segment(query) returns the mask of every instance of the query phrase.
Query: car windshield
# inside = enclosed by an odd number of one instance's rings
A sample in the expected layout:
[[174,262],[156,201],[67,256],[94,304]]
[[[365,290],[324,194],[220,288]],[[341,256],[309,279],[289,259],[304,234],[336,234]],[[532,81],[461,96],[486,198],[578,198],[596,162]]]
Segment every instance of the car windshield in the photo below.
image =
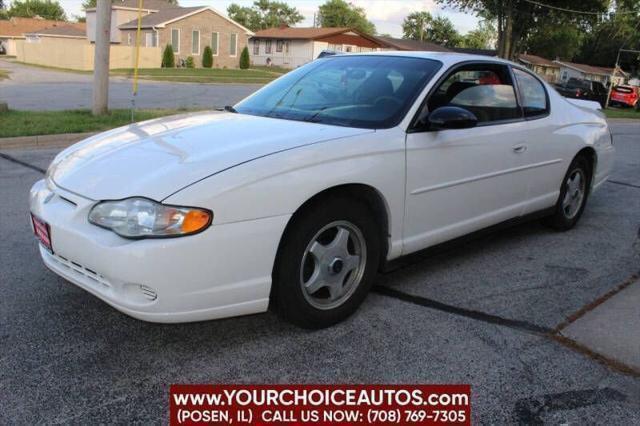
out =
[[440,62],[428,59],[392,56],[356,55],[352,56],[346,55],[320,59],[289,73],[235,106],[236,112],[253,115],[352,127],[377,129],[393,127],[402,119],[425,85],[442,65]]

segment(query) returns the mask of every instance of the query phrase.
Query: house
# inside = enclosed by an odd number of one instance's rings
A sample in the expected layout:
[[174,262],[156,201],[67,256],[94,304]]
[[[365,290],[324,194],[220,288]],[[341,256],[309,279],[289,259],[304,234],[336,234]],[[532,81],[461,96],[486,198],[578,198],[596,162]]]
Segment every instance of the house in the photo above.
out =
[[[144,0],[142,10],[140,48],[136,47],[139,11],[137,0],[117,0],[112,3],[111,16],[111,35],[110,68],[132,68],[136,63],[137,50],[139,54],[138,63],[139,68],[157,68],[161,66],[162,51],[168,44],[172,44],[177,63],[185,62],[188,56],[193,56],[195,66],[201,66],[203,53],[206,46],[212,46],[215,67],[238,68],[241,50],[247,45],[252,32],[214,9],[206,6],[180,7],[171,4],[164,0]],[[51,28],[39,28],[28,31],[16,46],[16,55],[19,61],[62,68],[93,70],[96,26],[96,9],[87,9],[86,14],[86,24],[61,23]]]
[[517,61],[522,64],[537,74],[542,78],[549,83],[554,84],[558,83],[560,80],[560,66],[558,63],[542,57],[530,54],[520,54]]
[[[192,55],[196,66],[201,66],[201,57],[206,46],[210,46],[213,52],[215,67],[238,68],[240,52],[248,45],[248,38],[254,34],[248,29],[227,17],[213,8],[207,6],[179,7],[162,0],[145,0],[141,25],[141,46],[165,48],[168,43],[172,45],[177,63]],[[111,41],[122,45],[135,46],[138,23],[138,0],[117,0],[112,7],[112,22]],[[87,36],[90,41],[95,41],[95,9],[88,9],[87,14]]]
[[426,41],[413,40],[409,39],[401,39],[384,36],[376,36],[375,38],[377,39],[387,46],[385,50],[414,51],[444,52],[450,52],[451,50],[438,44]]
[[6,55],[15,56],[16,54],[16,41],[21,40],[25,40],[25,34],[35,31],[47,28],[50,28],[62,25],[67,25],[68,23],[60,21],[48,20],[40,18],[26,18],[14,17],[7,20],[0,20],[0,42]]
[[287,68],[295,68],[312,61],[324,50],[330,50],[338,52],[363,52],[374,51],[386,48],[387,44],[377,38],[349,28],[308,28],[282,26],[278,28],[271,28],[259,31],[251,38],[250,53],[253,65],[265,65],[270,64]]
[[559,65],[560,69],[560,81],[563,83],[567,81],[571,78],[586,79],[600,82],[606,86],[608,86],[613,74],[613,83],[617,85],[622,84],[629,78],[629,74],[618,68],[615,72],[613,68],[600,67],[563,61],[556,60],[555,63]]

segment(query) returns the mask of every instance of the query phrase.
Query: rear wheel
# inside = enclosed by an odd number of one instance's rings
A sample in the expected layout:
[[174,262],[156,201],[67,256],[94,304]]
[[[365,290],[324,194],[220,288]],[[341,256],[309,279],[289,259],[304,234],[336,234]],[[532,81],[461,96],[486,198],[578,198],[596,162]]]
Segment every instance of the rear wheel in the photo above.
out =
[[545,223],[558,230],[564,231],[573,228],[579,220],[585,208],[589,191],[591,176],[591,168],[588,160],[583,156],[578,156],[573,161],[570,166],[561,186],[560,195],[556,205],[554,214],[545,220]]
[[286,232],[277,257],[273,277],[272,304],[282,318],[306,328],[323,328],[334,324],[346,318],[353,313],[366,297],[376,273],[380,255],[380,246],[379,228],[370,209],[361,202],[346,198],[335,198],[316,203],[296,217]]

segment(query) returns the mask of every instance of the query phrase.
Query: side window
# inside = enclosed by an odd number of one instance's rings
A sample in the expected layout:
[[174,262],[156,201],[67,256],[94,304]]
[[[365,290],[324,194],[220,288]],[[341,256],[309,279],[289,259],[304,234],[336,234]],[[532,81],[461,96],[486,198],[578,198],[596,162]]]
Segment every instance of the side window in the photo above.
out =
[[515,68],[513,69],[521,97],[521,101],[524,111],[526,117],[532,117],[544,115],[548,112],[548,108],[546,91],[542,84],[535,77],[524,71]]
[[467,109],[476,115],[479,123],[488,123],[521,118],[521,111],[517,102],[514,87],[509,70],[506,66],[498,64],[471,64],[457,69],[451,74],[446,79],[430,97],[427,105],[429,112],[443,106],[457,106]]

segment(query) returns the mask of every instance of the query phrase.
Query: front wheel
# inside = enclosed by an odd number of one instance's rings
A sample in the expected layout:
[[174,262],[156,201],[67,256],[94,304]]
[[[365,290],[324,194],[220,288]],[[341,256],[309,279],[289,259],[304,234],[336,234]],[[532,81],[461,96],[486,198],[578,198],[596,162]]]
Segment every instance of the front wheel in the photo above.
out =
[[272,303],[282,318],[306,328],[324,328],[341,321],[353,313],[365,298],[376,274],[380,255],[380,245],[379,228],[370,209],[364,203],[348,198],[327,199],[308,208],[293,220],[284,237],[276,261],[273,278]]
[[579,220],[585,208],[588,196],[591,176],[591,169],[588,160],[583,156],[579,156],[574,159],[570,166],[561,186],[559,199],[556,204],[554,214],[545,220],[545,223],[558,230],[564,231],[573,228]]

